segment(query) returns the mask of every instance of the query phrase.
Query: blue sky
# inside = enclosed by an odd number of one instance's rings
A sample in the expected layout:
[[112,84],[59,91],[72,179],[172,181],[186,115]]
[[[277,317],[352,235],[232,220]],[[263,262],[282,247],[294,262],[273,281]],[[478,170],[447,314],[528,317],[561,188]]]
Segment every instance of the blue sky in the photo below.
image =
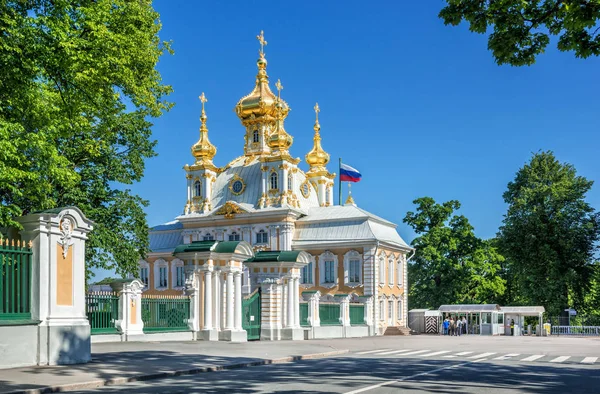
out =
[[582,60],[551,47],[532,67],[497,66],[487,47],[487,37],[468,32],[467,25],[448,27],[437,16],[444,1],[384,2],[335,1],[269,2],[250,1],[240,2],[178,2],[163,0],[154,2],[163,24],[161,39],[173,41],[174,56],[163,56],[158,67],[165,83],[173,86],[173,109],[155,122],[152,135],[158,140],[158,156],[148,161],[144,180],[132,189],[151,202],[147,210],[150,226],[166,222],[181,213],[186,199],[185,165],[194,162],[189,149],[198,137],[201,91],[206,93],[209,137],[218,149],[214,164],[222,166],[243,153],[244,131],[233,109],[238,100],[253,89],[259,45],[255,36],[263,29],[268,44],[265,49],[271,86],[280,78],[284,87],[282,96],[292,108],[285,127],[294,138],[291,154],[302,159],[312,146],[315,101],[319,103],[323,148],[331,154],[330,171],[337,172],[338,157],[362,172],[363,180],[352,188],[358,206],[397,223],[399,232],[408,243],[415,235],[402,221],[407,211],[414,209],[412,200],[427,195],[440,202],[457,198],[479,237],[494,237],[506,208],[501,195],[517,170],[538,150],[553,150],[560,160],[574,164],[580,174],[597,182],[587,199],[596,209],[600,208],[599,158],[600,58]]

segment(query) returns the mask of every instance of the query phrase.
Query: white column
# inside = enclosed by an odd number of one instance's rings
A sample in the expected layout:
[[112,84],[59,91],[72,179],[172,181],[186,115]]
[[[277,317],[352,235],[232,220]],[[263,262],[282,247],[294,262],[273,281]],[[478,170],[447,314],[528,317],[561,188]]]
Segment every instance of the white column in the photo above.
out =
[[231,331],[234,327],[234,296],[233,292],[234,288],[234,278],[233,272],[230,271],[226,273],[226,291],[227,295],[226,314],[226,329]]
[[235,272],[234,275],[235,290],[234,295],[234,330],[242,330],[242,272]]
[[212,298],[212,271],[205,271],[204,274],[204,330],[212,330],[213,328],[212,318],[213,314],[212,305],[213,307]]
[[294,317],[295,311],[294,303],[295,299],[294,294],[294,283],[292,278],[288,278],[287,295],[287,320],[286,327],[295,327]]
[[213,304],[214,328],[218,330],[221,328],[221,314],[222,302],[220,281],[221,273],[220,271],[216,271],[213,275],[213,296],[214,300]]
[[298,328],[300,327],[299,320],[299,278],[294,278],[293,281],[293,287],[294,313],[293,311],[294,317],[294,328]]

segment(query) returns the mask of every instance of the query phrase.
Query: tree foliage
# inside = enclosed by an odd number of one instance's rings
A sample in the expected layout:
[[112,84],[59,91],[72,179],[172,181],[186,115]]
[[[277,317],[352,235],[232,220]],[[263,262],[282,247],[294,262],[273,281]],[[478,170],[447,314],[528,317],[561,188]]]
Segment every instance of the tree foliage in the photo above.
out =
[[577,57],[586,58],[600,55],[600,0],[446,0],[447,4],[441,11],[439,15],[446,25],[459,25],[463,20],[469,23],[469,27],[472,32],[485,34],[491,26],[494,31],[489,35],[488,48],[493,54],[498,64],[509,64],[515,66],[532,65],[539,54],[543,53],[550,42],[550,36],[559,36],[557,46],[560,51],[573,51]]
[[438,204],[431,197],[424,197],[413,201],[417,206],[416,212],[408,212],[403,221],[412,227],[418,236],[411,243],[416,249],[415,255],[409,268],[410,286],[409,295],[411,304],[420,307],[436,308],[443,304],[468,303],[485,303],[494,302],[504,291],[504,281],[499,275],[503,259],[492,243],[476,238],[473,228],[466,217],[453,213],[460,208],[460,203],[454,200]]
[[147,225],[143,209],[148,203],[123,186],[140,180],[143,176],[145,159],[155,155],[155,142],[151,138],[151,118],[159,116],[172,105],[165,100],[172,88],[163,84],[156,67],[159,57],[166,51],[170,52],[169,44],[159,40],[160,21],[149,0],[44,0],[14,1],[0,0],[0,227],[17,226],[14,218],[24,213],[62,206],[76,205],[97,224],[89,239],[86,255],[88,267],[112,268],[115,261],[120,274],[133,270],[148,248]]
[[518,171],[514,180],[510,182],[503,196],[508,209],[498,235],[502,253],[507,259],[511,277],[514,281],[515,294],[519,296],[522,303],[542,305],[552,314],[558,314],[568,307],[582,308],[586,295],[590,291],[595,275],[594,255],[598,249],[597,243],[600,239],[600,215],[585,200],[586,194],[592,186],[593,182],[577,174],[573,165],[559,162],[551,151],[533,154],[531,161]]

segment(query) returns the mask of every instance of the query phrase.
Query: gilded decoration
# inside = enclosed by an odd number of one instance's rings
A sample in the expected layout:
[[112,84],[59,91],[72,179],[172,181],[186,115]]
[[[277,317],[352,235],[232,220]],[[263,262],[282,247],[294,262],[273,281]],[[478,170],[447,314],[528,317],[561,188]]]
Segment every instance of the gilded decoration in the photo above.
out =
[[208,129],[206,125],[207,116],[205,110],[205,103],[208,101],[203,92],[199,98],[202,104],[202,108],[200,120],[201,120],[200,137],[198,141],[192,146],[191,151],[196,160],[193,167],[202,167],[215,168],[212,160],[216,154],[216,147],[208,140]]
[[309,165],[310,169],[307,174],[308,176],[322,175],[328,177],[332,175],[327,172],[326,165],[330,159],[330,155],[326,152],[324,150],[321,145],[320,126],[318,117],[320,110],[318,103],[316,103],[314,108],[316,116],[314,127],[315,134],[313,139],[314,145],[312,149],[305,157],[306,161]]
[[234,203],[228,201],[214,214],[219,215],[223,215],[227,219],[231,219],[235,218],[235,215],[245,213],[241,208]]
[[239,175],[235,174],[233,178],[230,180],[229,185],[229,189],[233,195],[241,195],[244,191],[246,187],[246,184],[244,180]]

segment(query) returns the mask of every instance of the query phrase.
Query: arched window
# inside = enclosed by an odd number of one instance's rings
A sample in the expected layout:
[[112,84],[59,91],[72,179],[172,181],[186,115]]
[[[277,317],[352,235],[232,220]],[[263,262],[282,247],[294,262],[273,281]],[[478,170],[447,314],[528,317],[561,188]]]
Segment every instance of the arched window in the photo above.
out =
[[256,235],[256,244],[267,244],[268,242],[268,233],[264,230],[261,229]]
[[204,241],[210,241],[214,240],[214,236],[210,233],[208,233],[204,235],[203,238]]
[[197,197],[201,197],[202,195],[202,185],[200,181],[198,179],[194,184],[194,196]]
[[229,235],[229,241],[240,241],[240,234],[234,231],[230,234]]
[[389,257],[388,264],[388,283],[391,288],[394,284],[394,268],[395,266],[394,257],[393,255]]
[[270,189],[278,189],[278,177],[276,172],[272,172],[270,176]]
[[292,174],[288,174],[288,180],[287,178],[288,183],[287,186],[288,190],[292,190],[293,188],[293,178]]
[[254,143],[258,143],[259,141],[259,133],[258,129],[255,129],[253,132],[253,141]]

